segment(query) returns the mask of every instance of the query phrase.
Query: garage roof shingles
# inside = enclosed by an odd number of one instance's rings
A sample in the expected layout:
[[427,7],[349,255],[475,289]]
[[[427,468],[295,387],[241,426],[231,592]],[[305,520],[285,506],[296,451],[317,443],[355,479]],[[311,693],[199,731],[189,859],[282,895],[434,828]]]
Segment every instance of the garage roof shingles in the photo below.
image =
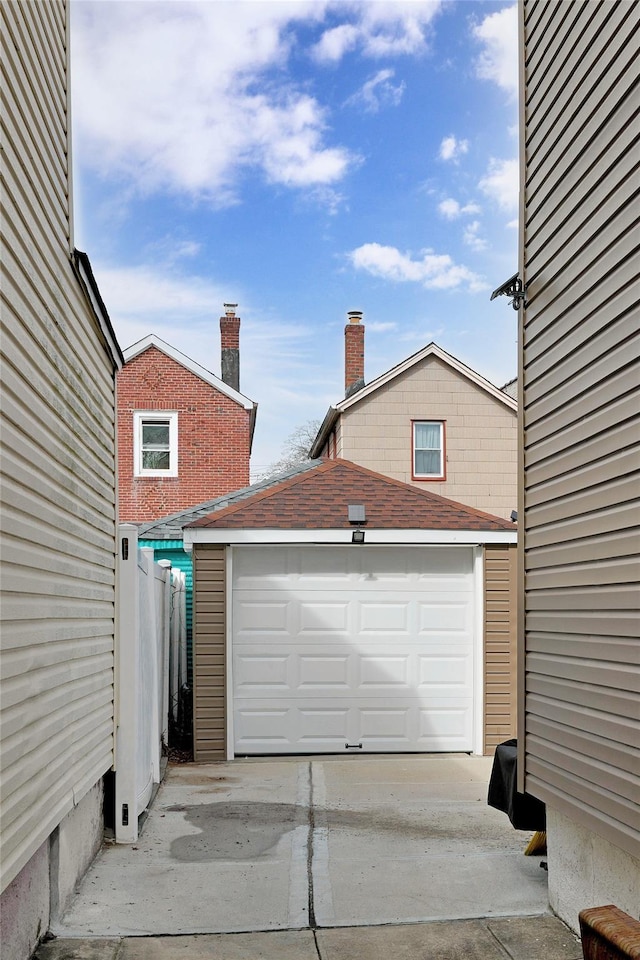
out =
[[348,504],[361,504],[365,506],[367,527],[382,529],[474,530],[489,531],[513,530],[512,523],[402,482],[386,477],[346,460],[326,460],[318,466],[194,522],[190,527],[262,529],[330,529],[353,528],[348,519]]

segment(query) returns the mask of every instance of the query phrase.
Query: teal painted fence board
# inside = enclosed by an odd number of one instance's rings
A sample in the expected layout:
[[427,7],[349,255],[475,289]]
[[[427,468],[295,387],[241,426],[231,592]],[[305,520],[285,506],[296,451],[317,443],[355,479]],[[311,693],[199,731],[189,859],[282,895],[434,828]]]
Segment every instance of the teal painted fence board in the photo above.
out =
[[185,575],[185,597],[187,641],[187,669],[189,686],[193,688],[193,654],[192,631],[193,587],[192,565],[191,556],[183,550],[183,540],[155,540],[139,539],[139,546],[154,548],[154,561],[165,560],[170,561],[173,568],[180,569]]

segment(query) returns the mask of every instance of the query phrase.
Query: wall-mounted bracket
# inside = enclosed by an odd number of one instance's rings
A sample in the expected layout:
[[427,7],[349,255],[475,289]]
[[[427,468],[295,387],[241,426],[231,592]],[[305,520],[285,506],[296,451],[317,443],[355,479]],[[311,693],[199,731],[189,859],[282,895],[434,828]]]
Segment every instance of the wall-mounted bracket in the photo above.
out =
[[490,299],[492,301],[499,296],[507,296],[512,298],[510,302],[514,310],[519,310],[521,303],[524,303],[525,297],[525,289],[523,284],[519,277],[518,272],[510,278],[492,292]]

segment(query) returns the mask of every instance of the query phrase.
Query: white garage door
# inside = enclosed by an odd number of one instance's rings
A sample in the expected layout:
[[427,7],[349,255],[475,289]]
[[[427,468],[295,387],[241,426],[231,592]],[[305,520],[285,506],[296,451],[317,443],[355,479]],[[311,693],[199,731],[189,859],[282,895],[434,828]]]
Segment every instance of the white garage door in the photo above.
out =
[[472,751],[473,734],[473,677],[474,589],[472,548],[454,547],[405,548],[368,546],[293,546],[235,547],[233,554],[233,654],[235,754],[334,753],[376,751]]

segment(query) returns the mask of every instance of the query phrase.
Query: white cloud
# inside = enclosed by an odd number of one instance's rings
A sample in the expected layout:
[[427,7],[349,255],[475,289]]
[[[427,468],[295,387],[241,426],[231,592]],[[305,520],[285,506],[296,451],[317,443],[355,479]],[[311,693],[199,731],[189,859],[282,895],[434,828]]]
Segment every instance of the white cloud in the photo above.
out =
[[354,24],[342,24],[324,32],[321,39],[314,48],[314,55],[317,60],[337,62],[347,53],[353,50],[358,44],[360,37],[360,30]]
[[482,279],[464,266],[456,264],[448,254],[439,255],[428,249],[420,252],[419,259],[413,259],[410,254],[401,252],[397,248],[374,243],[368,243],[350,252],[349,258],[355,268],[394,282],[417,282],[430,289],[450,289],[464,287],[474,292],[486,289],[486,285]]
[[326,30],[312,52],[318,61],[336,62],[358,47],[365,56],[376,58],[403,55],[413,55],[423,52],[427,45],[428,28],[442,6],[442,0],[354,0],[336,0],[329,8],[353,19]]
[[518,42],[517,5],[513,4],[484,18],[481,23],[473,28],[473,35],[483,48],[475,64],[477,77],[494,82],[515,99],[518,92]]
[[519,163],[517,159],[503,160],[492,158],[490,161],[488,171],[479,183],[479,188],[503,210],[509,211],[518,210],[519,190]]
[[445,161],[452,161],[457,162],[461,156],[467,153],[469,148],[468,140],[458,140],[454,135],[450,135],[442,139],[439,151],[439,158]]
[[296,19],[322,19],[327,5],[313,0],[294,0],[285,4],[220,2],[214,3],[89,3],[73,4],[74,123],[80,157],[103,175],[117,176],[144,192],[166,189],[208,199],[222,206],[236,201],[239,173],[248,168],[260,169],[270,181],[297,188],[338,183],[357,159],[344,146],[327,144],[326,113],[316,99],[284,83],[268,84],[268,71],[286,65],[292,41],[288,29]]
[[[232,292],[199,277],[169,273],[165,264],[159,267],[148,265],[125,267],[114,267],[98,264],[93,267],[101,293],[116,329],[130,323],[146,328],[142,336],[154,333],[166,339],[161,330],[179,323],[197,323],[220,313],[223,303],[233,298]],[[122,341],[122,346],[129,346],[127,342]]]
[[376,113],[384,106],[397,106],[401,101],[405,88],[405,83],[395,85],[390,81],[395,76],[393,69],[385,69],[379,71],[370,79],[352,96],[346,101],[347,105],[362,106],[366,112]]
[[454,220],[464,215],[472,215],[480,212],[480,208],[478,204],[472,202],[462,205],[453,198],[447,198],[438,204],[438,211],[445,219]]
[[479,221],[475,220],[468,224],[464,230],[463,239],[464,243],[469,246],[475,251],[479,252],[487,248],[487,242],[480,234],[481,225]]
[[388,322],[380,321],[367,322],[366,328],[368,332],[382,333],[397,329],[398,325],[396,322],[390,321]]

